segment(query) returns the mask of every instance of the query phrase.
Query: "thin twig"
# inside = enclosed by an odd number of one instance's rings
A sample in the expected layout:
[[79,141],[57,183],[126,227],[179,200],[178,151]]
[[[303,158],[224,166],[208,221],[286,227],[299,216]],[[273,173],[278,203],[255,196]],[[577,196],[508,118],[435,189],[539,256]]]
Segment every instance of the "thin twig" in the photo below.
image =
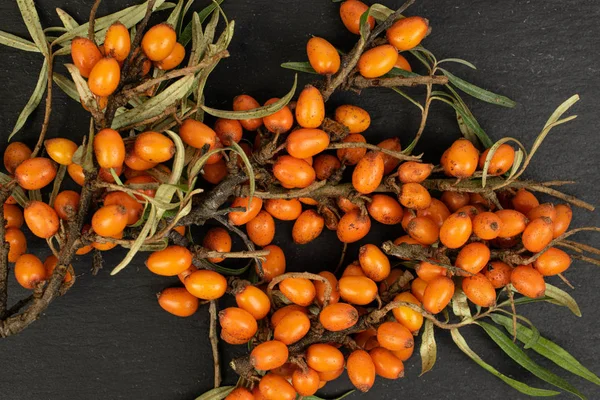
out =
[[217,388],[220,386],[221,382],[220,359],[219,354],[218,344],[217,327],[216,329],[217,321],[217,304],[215,300],[211,300],[209,305],[210,321],[209,332],[209,336],[213,355],[214,375],[214,387]]
[[443,85],[448,83],[448,79],[446,76],[436,75],[409,77],[398,76],[396,77],[382,78],[368,79],[358,75],[349,82],[349,86],[359,90],[372,87],[412,87],[421,85],[425,85],[429,86],[434,84]]
[[100,4],[101,0],[95,0],[95,1],[91,9],[90,14],[88,26],[88,39],[95,43],[95,28],[96,14]]
[[52,52],[52,45],[48,44],[48,50],[49,54],[47,60],[48,65],[47,78],[47,88],[46,90],[47,94],[46,98],[44,119],[41,130],[39,135],[38,140],[32,153],[31,158],[36,157],[43,145],[46,134],[49,126],[51,113],[52,113],[52,99],[53,77],[53,70],[54,56]]
[[364,148],[375,151],[385,153],[383,154],[389,155],[399,160],[406,161],[420,161],[421,156],[413,156],[407,155],[401,152],[396,151],[383,148],[372,144],[359,142],[345,142],[341,143],[332,143],[326,148],[329,150],[337,149],[360,148]]

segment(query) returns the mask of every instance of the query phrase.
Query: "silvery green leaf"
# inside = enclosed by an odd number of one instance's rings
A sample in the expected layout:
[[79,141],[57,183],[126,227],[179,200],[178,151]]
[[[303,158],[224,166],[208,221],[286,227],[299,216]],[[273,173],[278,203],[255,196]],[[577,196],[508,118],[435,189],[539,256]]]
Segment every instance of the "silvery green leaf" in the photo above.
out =
[[97,104],[94,100],[94,96],[90,90],[88,85],[84,78],[81,75],[78,69],[75,65],[71,64],[65,64],[65,66],[71,75],[72,78],[81,101],[87,108],[91,110],[97,108]]
[[438,65],[445,62],[452,62],[462,64],[467,66],[471,68],[476,70],[477,69],[474,64],[473,64],[466,60],[458,58],[447,58],[438,61]]
[[283,63],[282,62],[281,67],[292,70],[307,73],[313,74],[317,74],[315,70],[313,68],[308,61],[304,61],[306,62],[289,62]]
[[64,26],[66,29],[71,30],[77,28],[79,25],[69,14],[60,8],[56,8],[56,11]]
[[179,0],[176,5],[176,6],[172,11],[167,20],[166,23],[176,28],[178,25],[183,7],[183,0]]
[[53,80],[62,91],[75,101],[79,102],[80,100],[78,92],[76,87],[73,81],[69,80],[68,78],[61,74],[57,73],[53,73]]
[[137,253],[143,244],[143,243],[149,235],[150,231],[155,227],[156,223],[156,209],[152,205],[149,216],[144,225],[142,229],[123,260],[110,272],[111,276],[116,274],[126,267]]
[[420,348],[420,353],[422,361],[422,370],[420,376],[424,374],[432,369],[435,363],[437,356],[437,347],[434,334],[434,328],[433,324],[430,320],[426,320],[424,326],[423,333],[421,337],[422,342]]
[[223,400],[230,393],[235,389],[235,386],[222,386],[224,387],[215,388],[206,392],[195,399],[196,400]]
[[546,283],[546,287],[545,296],[550,297],[561,305],[565,306],[571,310],[576,316],[580,317],[582,316],[581,311],[577,303],[573,297],[563,290],[550,284]]
[[30,52],[40,52],[36,44],[28,40],[19,37],[4,31],[0,31],[0,44],[1,44],[18,49]]
[[21,112],[13,129],[8,138],[9,141],[24,125],[31,114],[39,105],[47,87],[48,77],[48,65],[47,58],[45,58],[40,72],[36,86],[28,102]]
[[35,4],[33,0],[16,0],[24,21],[31,36],[40,51],[47,57],[49,56],[49,49],[43,29],[40,22],[39,16],[35,7]]
[[464,92],[480,100],[490,103],[511,108],[515,106],[516,102],[504,96],[493,93],[470,83],[454,75],[448,71],[442,68],[439,68],[445,76],[446,75],[451,83]]

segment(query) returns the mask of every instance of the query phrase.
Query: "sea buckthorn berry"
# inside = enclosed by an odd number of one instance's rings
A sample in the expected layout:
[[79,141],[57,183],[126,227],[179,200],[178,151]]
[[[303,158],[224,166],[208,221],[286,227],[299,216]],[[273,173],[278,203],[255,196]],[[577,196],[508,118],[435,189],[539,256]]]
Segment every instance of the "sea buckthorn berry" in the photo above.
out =
[[225,400],[255,400],[255,398],[251,392],[247,389],[243,387],[238,387],[233,390],[226,398],[225,396]]
[[108,168],[100,168],[98,171],[98,178],[104,182],[110,183],[114,183],[116,182],[113,176],[112,175],[111,170],[114,170],[116,176],[120,176],[123,172],[123,168],[124,167],[120,166],[116,168],[106,169]]
[[[102,251],[107,251],[112,249],[117,246],[117,243],[113,243],[106,241],[108,242],[93,242],[92,245],[93,248]],[[123,231],[121,231],[114,235],[108,236],[104,236],[107,238],[118,239],[122,239],[123,235]]]
[[315,181],[316,175],[314,170],[306,161],[287,155],[279,156],[273,167],[273,172],[275,176],[284,187],[289,188],[303,188],[308,186]]
[[110,96],[117,88],[120,82],[121,76],[120,66],[116,60],[112,58],[103,58],[97,62],[91,71],[88,80],[88,85],[91,92],[97,96],[104,97]]
[[229,222],[235,225],[244,225],[249,221],[255,218],[259,213],[262,207],[262,200],[259,198],[253,197],[251,201],[248,197],[236,197],[232,204],[231,203],[231,208],[245,208],[247,211],[233,211],[228,214]]
[[316,128],[321,125],[325,117],[325,106],[323,98],[319,90],[311,85],[307,85],[301,92],[297,101],[295,112],[296,120],[299,125],[304,128]]
[[329,136],[325,131],[318,129],[300,128],[290,133],[286,141],[286,149],[289,154],[295,158],[304,159],[316,155],[326,149],[329,144]]
[[268,400],[296,400],[297,393],[287,380],[282,377],[272,373],[269,373],[264,376],[261,379],[258,386],[261,394]]
[[339,369],[344,367],[344,358],[342,353],[336,348],[331,345],[318,343],[309,346],[306,352],[306,361],[309,367],[319,372],[329,372],[338,371]]
[[470,301],[481,307],[492,307],[496,302],[496,292],[492,283],[482,274],[479,273],[474,275],[463,278],[462,283],[462,290]]
[[555,206],[556,216],[554,220],[553,229],[553,238],[556,238],[566,232],[571,222],[573,214],[571,208],[568,204],[560,204]]
[[[262,250],[267,250],[271,253],[265,256],[265,261],[262,262],[262,270],[263,274],[262,277],[265,281],[269,282],[275,277],[281,275],[285,273],[286,267],[286,261],[285,256],[282,250],[279,246],[273,245],[268,245]],[[259,276],[261,275],[257,267],[257,272]]]
[[369,128],[371,121],[369,113],[365,110],[357,106],[351,105],[343,105],[336,108],[335,113],[335,120],[349,129],[350,134],[362,133]]
[[273,337],[278,340],[287,345],[295,343],[304,337],[310,329],[311,325],[310,321],[305,310],[296,310],[292,309],[284,315],[276,324],[273,334]]
[[309,62],[312,67],[318,74],[327,75],[335,74],[339,70],[341,61],[339,54],[333,45],[323,38],[317,37],[312,37],[307,43],[306,49]]
[[368,244],[361,247],[359,251],[359,261],[365,275],[376,282],[379,282],[387,278],[391,271],[390,263],[386,255],[376,246],[371,244]]
[[354,203],[346,197],[341,196],[336,199],[336,203],[339,208],[344,212],[347,213],[353,211],[358,210],[361,208],[356,204]]
[[279,289],[286,297],[288,299],[295,304],[303,306],[309,306],[313,301],[316,295],[316,291],[313,283],[309,279],[301,278],[287,278],[279,283]]
[[[203,247],[209,250],[221,252],[225,253],[231,251],[232,243],[231,237],[228,231],[223,228],[216,227],[208,230],[203,240]],[[224,258],[218,257],[212,258],[208,260],[214,263],[218,263],[224,260]]]
[[481,213],[486,211],[482,211],[476,206],[472,205],[469,205],[462,207],[455,212],[458,213],[462,212],[467,214],[473,223],[474,218]]
[[444,222],[440,230],[440,240],[443,245],[449,248],[454,249],[461,247],[467,242],[472,232],[472,224],[471,219],[467,213],[463,212],[458,212],[449,216]]
[[[383,153],[384,165],[384,175],[390,174],[400,164],[400,160],[393,156],[388,154]],[[399,138],[395,137],[394,138],[390,138],[378,143],[378,147],[385,149],[394,151],[399,152],[401,151],[401,144]]]
[[24,222],[24,218],[23,213],[19,207],[15,205],[11,204],[3,204],[3,215],[5,222],[5,228],[20,228]]
[[204,145],[208,145],[210,150],[214,149],[217,139],[217,135],[214,130],[202,122],[191,119],[186,119],[180,127],[179,130],[179,134],[183,141],[185,143],[197,149],[202,149]]
[[[43,264],[44,267],[46,271],[46,275],[47,279],[49,279],[58,265],[58,259],[55,255],[51,255],[46,258],[46,259]],[[64,277],[62,281],[67,283],[72,281],[72,277],[71,273],[67,270]]]
[[[324,271],[317,274],[323,277],[328,281],[331,288],[331,293],[328,300],[328,304],[333,304],[338,303],[340,296],[338,285],[338,281],[334,274],[328,271]],[[326,284],[320,281],[315,281],[314,283],[316,291],[316,300],[319,305],[323,305],[325,300]]]
[[412,238],[408,235],[402,235],[404,236],[399,237],[392,242],[396,245],[404,244],[417,245],[424,246],[416,240]]
[[365,305],[371,303],[376,297],[378,293],[377,283],[365,276],[344,276],[339,280],[338,287],[339,285],[340,296],[343,300],[351,304],[360,305]]
[[94,151],[97,162],[103,168],[120,168],[125,160],[126,152],[124,142],[120,134],[115,130],[107,128],[102,130],[95,135],[94,140]]
[[322,232],[324,225],[324,218],[317,213],[316,211],[311,209],[303,212],[297,219],[294,224],[292,231],[292,238],[296,244],[306,244],[317,238]]
[[455,286],[453,280],[447,277],[438,277],[428,283],[423,295],[422,301],[424,309],[431,313],[436,314],[442,311],[449,303],[454,293]]
[[[149,169],[153,168],[158,164],[156,163],[149,162],[142,159],[134,153],[133,149],[126,152],[124,162],[127,167],[133,171],[145,171]],[[126,170],[126,177],[130,178],[127,174]]]
[[540,204],[535,195],[525,189],[519,189],[515,195],[512,199],[512,205],[515,210],[520,212],[526,214],[531,210],[536,207]]
[[[301,306],[294,304],[290,304],[279,309],[272,314],[271,319],[271,325],[275,328],[280,324],[284,317],[293,312],[298,311],[303,313],[306,315],[309,313],[306,307]],[[292,318],[293,321],[296,318]],[[282,339],[277,339],[280,340]]]
[[425,187],[418,183],[408,183],[402,185],[401,190],[399,197],[399,201],[404,207],[417,210],[424,209],[430,206],[431,202],[431,196]]
[[[108,193],[104,199],[104,205],[120,205],[126,208],[127,216],[127,225],[131,225],[136,223],[140,218],[143,212],[144,206],[133,197],[125,192],[116,191]],[[56,207],[56,201],[58,201],[58,196],[55,202],[55,209]],[[63,217],[59,213],[59,216]]]
[[374,364],[377,375],[387,379],[397,379],[404,376],[404,363],[389,350],[382,347],[378,347],[369,351],[369,354]]
[[399,268],[395,268],[391,270],[389,275],[384,280],[379,283],[379,291],[380,293],[384,293],[391,289],[396,282],[404,273],[404,271]]
[[170,25],[163,23],[154,26],[147,31],[142,38],[142,48],[146,56],[153,61],[161,61],[169,56],[173,50],[177,42],[176,33],[174,29]]
[[414,350],[414,345],[413,347],[396,351],[392,351],[392,354],[404,362],[408,360],[412,355]]
[[59,221],[58,216],[55,210],[47,204],[40,201],[32,201],[24,208],[24,218],[28,227],[33,234],[41,238],[49,238],[58,232],[59,226]]
[[532,221],[535,219],[542,217],[546,217],[553,221],[556,219],[557,214],[554,205],[550,203],[544,203],[530,210],[526,215],[529,220]]
[[[513,147],[507,144],[501,144],[496,150],[491,159],[488,169],[488,175],[493,176],[497,176],[502,175],[509,171],[512,166],[514,161],[515,153]],[[483,170],[487,156],[489,152],[489,149],[486,149],[481,155],[479,161],[479,168]]]
[[472,222],[473,227],[473,233],[481,239],[486,240],[491,240],[496,238],[499,234],[502,227],[502,220],[495,214],[491,212],[484,212],[475,216]]
[[[233,103],[233,111],[246,111],[258,108],[260,107],[260,104],[252,97],[248,95],[239,95],[234,98]],[[251,131],[254,131],[263,125],[263,118],[256,118],[252,119],[239,120],[244,129]]]
[[192,253],[185,247],[175,245],[171,245],[164,249],[159,251],[153,252],[146,261],[146,265],[150,271],[158,275],[167,276],[174,276],[180,274],[191,266],[192,262]]
[[113,236],[123,231],[127,225],[128,217],[126,208],[121,205],[110,205],[102,207],[95,212],[92,218],[92,227],[95,233],[101,236]]
[[66,220],[71,216],[75,216],[79,209],[80,194],[76,192],[70,190],[66,190],[61,192],[56,196],[54,204],[54,209],[59,217]]
[[4,165],[9,174],[13,174],[18,166],[24,161],[30,158],[32,151],[28,146],[21,142],[11,142],[6,148],[3,155],[3,159]]
[[15,170],[15,177],[18,183],[23,189],[30,190],[36,190],[44,187],[53,181],[56,175],[56,169],[55,164],[50,161],[49,159],[40,157],[30,158],[22,162]]
[[451,214],[446,205],[438,199],[432,198],[429,207],[417,211],[417,217],[427,217],[433,221],[441,228],[444,222]]
[[248,312],[257,320],[264,318],[270,310],[270,301],[267,295],[263,291],[256,287],[251,285],[248,285],[238,293],[235,296],[238,307],[243,309]]
[[173,49],[169,55],[165,58],[159,61],[155,62],[155,66],[160,69],[167,71],[175,68],[182,62],[185,57],[185,50],[184,46],[179,43],[176,43]]
[[119,62],[123,62],[129,54],[131,46],[131,41],[128,29],[120,22],[116,22],[109,27],[106,33],[104,44],[104,50],[106,55],[114,58]]
[[[364,13],[368,11],[369,7],[361,1],[355,0],[348,0],[343,2],[340,8],[340,16],[345,27],[352,33],[356,34],[360,34],[360,21],[361,17]],[[375,25],[375,20],[372,16],[368,16],[367,22],[372,30]]]
[[402,227],[406,232],[408,228],[408,225],[413,219],[417,217],[415,210],[410,209],[406,209],[403,216],[401,223]]
[[[274,113],[267,116],[263,117],[263,123],[266,129],[275,134],[280,134],[284,133],[288,131],[292,128],[294,122],[294,118],[289,106],[286,105],[278,111]],[[280,99],[277,98],[271,98],[263,105],[267,106],[274,103]]]
[[390,196],[382,194],[376,194],[371,197],[371,202],[367,204],[367,209],[371,217],[382,224],[391,225],[399,224],[402,220],[404,212],[402,207],[397,200]]
[[[351,276],[357,276],[366,277],[366,276],[363,271],[358,262],[359,261],[356,261],[346,267],[342,275],[342,277]],[[339,287],[339,282],[338,285]]]
[[288,221],[297,219],[302,212],[302,206],[299,200],[295,199],[286,200],[284,199],[271,199],[265,201],[264,206],[265,210],[275,218],[280,220],[284,220]]
[[[338,158],[343,164],[348,165],[355,165],[366,155],[367,149],[363,147],[358,147],[356,148],[352,148],[338,149],[336,154]],[[342,141],[344,143],[367,143],[367,142],[363,135],[356,133],[358,134],[351,134],[345,137]]]
[[320,372],[322,371],[317,371],[322,382],[329,382],[334,380],[338,378],[342,375],[346,368],[342,367],[340,369],[333,371],[326,371]]
[[8,262],[16,262],[19,257],[26,252],[27,248],[27,244],[26,237],[20,229],[14,228],[7,228],[5,234],[4,240],[8,243],[9,247],[8,256]]
[[445,155],[442,159],[441,163],[447,176],[448,175],[459,178],[467,178],[473,175],[478,166],[479,152],[469,140],[465,139],[459,139],[452,144],[450,148],[446,151]]
[[318,201],[312,198],[308,197],[301,197],[297,199],[302,203],[308,205],[318,205],[319,203]]
[[522,239],[523,246],[530,252],[535,253],[542,251],[552,240],[553,236],[553,224],[549,217],[541,217],[535,219],[529,223],[523,232]]
[[263,247],[271,243],[275,234],[275,223],[272,216],[268,212],[261,210],[255,218],[246,223],[246,229],[248,236],[252,242],[259,246]]
[[514,237],[503,238],[499,237],[495,239],[492,240],[491,243],[495,248],[504,249],[509,249],[514,247],[518,244],[520,244],[520,237],[518,236],[512,236]]
[[71,56],[74,64],[78,69],[81,75],[85,78],[89,77],[92,70],[96,63],[102,59],[102,54],[95,43],[87,38],[77,37],[71,41]]
[[448,270],[442,266],[425,261],[421,261],[416,265],[415,269],[418,277],[425,281],[425,282],[429,282],[436,278],[440,276],[444,276],[448,275]]
[[413,334],[404,326],[397,322],[385,322],[379,326],[377,330],[377,339],[381,347],[385,348],[392,351],[412,347],[414,346]]
[[188,317],[192,315],[197,311],[199,303],[198,298],[189,293],[185,288],[175,287],[177,288],[168,288],[162,291],[158,296],[158,303],[164,310],[174,315],[181,317]]
[[471,274],[477,274],[487,265],[491,254],[489,248],[484,244],[480,242],[474,242],[468,244],[461,249],[458,254],[455,263],[457,267]]
[[310,396],[314,395],[319,388],[320,380],[319,374],[314,370],[308,367],[305,372],[299,368],[293,372],[292,379],[292,383],[294,388],[300,396]]
[[417,16],[410,16],[412,17],[403,18],[397,21],[387,30],[386,35],[388,42],[394,46],[399,51],[406,51],[418,46],[428,33],[429,29],[429,23],[427,19]]
[[571,257],[564,251],[555,247],[551,247],[539,256],[533,263],[534,268],[540,272],[544,276],[551,276],[559,274],[567,270],[571,263]]
[[260,344],[253,349],[250,355],[250,362],[256,369],[266,371],[279,367],[286,363],[289,354],[287,346],[283,343],[277,340],[271,340]]
[[194,272],[198,270],[198,269],[196,266],[192,265],[182,272],[178,274],[178,277],[181,283],[185,283],[185,279],[189,276]]
[[370,151],[358,163],[353,171],[352,180],[353,187],[361,194],[368,194],[374,192],[380,184],[384,175],[384,165],[382,153]]
[[212,164],[205,164],[202,169],[201,174],[202,178],[211,184],[215,185],[221,182],[228,174],[227,166],[224,159],[219,159],[218,161]]
[[[157,183],[158,181],[153,177],[149,175],[139,175],[128,179],[125,183],[126,186],[132,184],[144,184]],[[152,189],[136,189],[136,191],[148,197],[153,198],[156,193],[156,189]],[[138,200],[142,202],[146,201],[142,196],[134,195]]]
[[57,138],[53,139],[45,140],[44,145],[49,156],[53,160],[59,164],[64,165],[68,165],[72,163],[72,158],[74,154],[78,147],[76,143],[68,139],[62,138]]
[[369,231],[371,227],[371,222],[368,215],[362,215],[358,209],[345,214],[338,222],[337,236],[340,241],[344,243],[353,243],[363,238]]
[[[219,320],[221,328],[226,331],[235,338],[248,340],[254,336],[258,328],[257,323],[250,313],[240,308],[234,307],[229,307],[219,312]],[[188,284],[187,281],[193,277],[197,272],[186,279],[186,288]],[[213,271],[205,271],[209,273]]]
[[315,157],[313,164],[314,169],[318,180],[324,180],[328,179],[341,168],[341,164],[337,157],[330,154],[320,154]]
[[375,366],[369,354],[363,350],[355,350],[349,355],[346,368],[347,368],[349,378],[353,385],[361,392],[367,392],[374,384],[376,372]]
[[425,290],[428,284],[429,283],[420,278],[417,278],[412,281],[411,286],[411,292],[418,300],[422,302],[423,300]]
[[241,123],[237,120],[220,118],[215,121],[214,127],[214,131],[221,142],[222,143],[227,146],[231,145],[232,142],[238,143],[242,138],[243,133],[243,129]]
[[143,160],[152,163],[161,163],[170,160],[176,152],[174,143],[171,139],[157,132],[149,131],[142,133],[136,137],[134,148],[135,154]]
[[40,259],[34,255],[30,254],[22,254],[16,261],[14,271],[17,282],[23,287],[27,289],[34,289],[37,284],[47,279],[46,271]]
[[335,304],[331,304],[324,308],[319,315],[319,319],[324,328],[330,331],[334,331],[335,332],[350,328],[358,322],[359,315],[357,310],[351,305],[344,303],[337,303]]
[[546,286],[543,275],[537,270],[530,265],[522,265],[514,268],[511,274],[511,283],[518,292],[527,297],[533,298],[537,298],[541,297],[545,294]]
[[485,277],[492,283],[492,286],[496,289],[502,288],[510,283],[510,278],[512,271],[512,267],[505,263],[501,261],[491,261],[484,272]]
[[223,329],[222,328],[220,335],[221,339],[225,342],[232,345],[239,345],[248,343],[249,339],[240,339],[233,336],[227,331]]
[[409,161],[409,162],[402,163],[398,169],[398,176],[399,180],[403,183],[420,183],[424,181],[431,173],[434,167],[434,164],[428,164],[417,162]]
[[411,68],[410,64],[407,59],[400,54],[398,54],[398,58],[396,62],[395,67],[406,71],[412,72],[412,68]]
[[459,209],[469,204],[470,198],[468,193],[455,192],[451,191],[444,191],[441,197],[441,200],[448,208],[451,212],[455,212]]
[[[400,306],[392,310],[395,320],[414,334],[419,331],[419,330],[423,324],[423,317],[421,313],[407,306]],[[397,295],[394,299],[394,301],[400,301],[414,304],[420,307],[421,303],[414,295],[409,292],[404,292]]]
[[394,67],[398,57],[398,52],[392,45],[380,45],[364,52],[360,58],[357,65],[359,73],[366,78],[377,78],[382,76],[389,72]]
[[407,228],[407,232],[412,238],[416,240],[420,243],[426,245],[430,245],[434,243],[439,239],[440,235],[440,229],[436,223],[430,219],[426,217],[416,217],[409,222]]

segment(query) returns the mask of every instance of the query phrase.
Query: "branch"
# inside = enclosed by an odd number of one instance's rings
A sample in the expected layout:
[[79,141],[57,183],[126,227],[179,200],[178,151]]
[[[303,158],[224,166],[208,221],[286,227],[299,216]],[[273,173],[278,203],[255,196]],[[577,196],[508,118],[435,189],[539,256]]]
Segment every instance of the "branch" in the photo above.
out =
[[214,388],[218,388],[221,383],[221,376],[219,355],[218,344],[218,339],[216,326],[217,324],[217,304],[215,300],[210,301],[209,309],[210,317],[209,337],[211,345],[213,355],[214,375]]
[[420,85],[429,85],[436,84],[443,85],[448,83],[448,78],[445,76],[441,76],[437,75],[431,76],[404,77],[400,76],[396,77],[383,78],[367,79],[357,74],[348,84],[349,88],[361,89],[373,87],[412,87]]
[[100,4],[101,0],[95,0],[95,1],[91,9],[90,14],[88,26],[88,39],[95,43],[95,26],[96,14]]
[[[8,255],[10,247],[9,243],[5,241],[6,223],[3,212],[0,216],[0,319],[3,318],[6,311],[8,295]],[[14,180],[0,187],[0,205],[3,205],[10,196],[12,192],[12,188],[17,184]]]
[[387,149],[371,144],[367,143],[355,142],[346,142],[342,143],[333,143],[328,146],[327,150],[339,149],[358,148],[364,148],[375,151],[381,152],[403,161],[420,161],[421,156],[413,156],[407,155],[401,152],[396,151]]

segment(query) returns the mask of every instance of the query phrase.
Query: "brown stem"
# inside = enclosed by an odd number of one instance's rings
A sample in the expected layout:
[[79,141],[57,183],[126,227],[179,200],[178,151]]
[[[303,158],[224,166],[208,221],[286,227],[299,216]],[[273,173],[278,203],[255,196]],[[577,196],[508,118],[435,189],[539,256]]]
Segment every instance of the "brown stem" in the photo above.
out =
[[[215,216],[214,219],[226,227],[232,232],[236,233],[244,242],[247,248],[251,251],[255,251],[254,243],[250,240],[246,234],[235,226],[231,224],[224,218],[220,216]],[[262,266],[262,262],[260,258],[255,258],[256,264],[256,272],[260,279],[264,278],[263,277],[264,273]]]
[[[412,147],[411,152],[419,141],[425,129],[431,104],[432,84],[428,84],[427,89],[425,101],[422,111],[421,121],[417,132],[411,144]],[[436,71],[432,71],[432,75],[433,73]]]
[[360,90],[365,88],[376,87],[412,87],[421,85],[425,85],[429,86],[434,84],[443,85],[448,83],[448,78],[444,76],[436,75],[409,77],[398,76],[396,77],[382,78],[368,79],[356,74],[349,83],[350,87]]
[[216,329],[217,321],[217,304],[215,300],[210,301],[209,308],[210,317],[209,336],[210,341],[212,350],[213,357],[214,373],[214,387],[217,388],[221,385],[221,376],[218,344],[217,327]]
[[43,145],[46,134],[49,126],[51,113],[52,113],[52,99],[53,77],[53,68],[54,56],[52,52],[52,46],[48,44],[48,50],[49,54],[47,60],[48,65],[47,80],[47,94],[46,98],[44,119],[40,133],[37,142],[31,155],[31,159],[32,158],[36,157]]
[[95,43],[95,28],[96,14],[100,4],[101,0],[95,0],[95,1],[91,9],[90,14],[88,26],[88,39]]
[[382,148],[378,146],[366,143],[356,142],[346,142],[344,143],[332,143],[328,146],[328,150],[338,149],[359,148],[364,148],[375,151],[384,153],[393,157],[399,160],[406,161],[420,161],[421,156],[410,156],[403,153],[387,149]]
[[[0,217],[0,319],[4,318],[6,311],[8,296],[8,254],[10,247],[9,243],[4,240],[6,231],[6,222],[3,213]],[[16,182],[12,181],[0,187],[0,204],[4,204],[11,194]]]

